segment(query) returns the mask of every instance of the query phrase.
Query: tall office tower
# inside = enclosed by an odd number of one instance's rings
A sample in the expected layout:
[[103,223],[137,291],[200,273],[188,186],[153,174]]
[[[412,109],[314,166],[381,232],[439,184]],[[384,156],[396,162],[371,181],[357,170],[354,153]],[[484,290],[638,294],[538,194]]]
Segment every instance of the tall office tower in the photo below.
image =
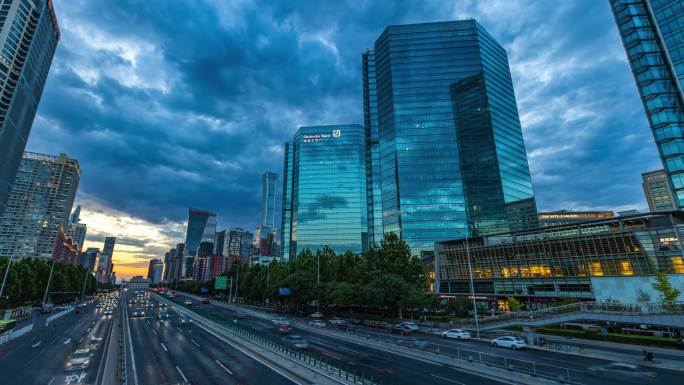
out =
[[649,208],[649,212],[654,212],[676,210],[677,206],[675,201],[674,196],[667,173],[663,169],[644,173],[642,173],[643,184],[642,184]]
[[348,251],[359,253],[368,248],[368,224],[367,217],[365,144],[363,128],[359,125],[332,125],[325,126],[301,127],[296,133],[291,143],[285,147],[286,153],[292,151],[292,169],[285,172],[292,190],[283,194],[291,194],[290,221],[284,224],[283,233],[289,233],[289,239],[284,239],[283,244],[289,254],[284,258],[293,258],[300,252],[306,249],[313,251],[329,246],[339,254]]
[[375,42],[374,55],[364,55],[364,64],[368,73],[364,90],[373,88],[371,82],[375,79],[377,115],[372,112],[373,97],[369,90],[368,137],[373,138],[373,120],[377,117],[377,132],[379,148],[382,218],[383,233],[397,232],[410,246],[414,254],[431,253],[437,241],[487,233],[534,228],[538,226],[536,205],[506,52],[475,20],[458,21],[388,26]]
[[205,241],[213,243],[216,231],[216,227],[217,223],[216,214],[190,207],[189,211],[187,228],[186,232],[185,255],[183,275],[186,277],[191,277],[194,258],[196,256],[201,242]]
[[291,222],[292,216],[292,186],[293,148],[289,143],[285,143],[284,148],[283,182],[282,196],[280,238],[280,256],[284,261],[288,261],[290,256]]
[[148,268],[147,278],[150,279],[150,283],[155,284],[161,283],[162,279],[163,263],[160,259],[153,259],[149,261]]
[[243,263],[247,263],[252,254],[252,250],[253,248],[252,243],[254,235],[250,232],[241,228],[229,228],[228,245],[228,256],[233,260],[239,259]]
[[16,174],[18,170],[56,47],[60,37],[59,29],[51,0],[2,0],[0,4],[0,187],[0,217],[4,212]]
[[91,272],[95,271],[95,266],[101,254],[99,248],[88,248],[87,250],[81,253],[80,257],[80,261],[79,265],[87,268]]
[[215,235],[213,243],[214,247],[213,254],[219,254],[223,255],[224,251],[226,249],[228,238],[227,234],[227,230],[224,229],[224,230],[216,232]]
[[85,223],[80,223],[80,216],[81,206],[79,205],[74,211],[71,216],[69,220],[68,226],[66,232],[67,237],[72,238],[77,245],[80,253],[83,247],[87,231],[87,227]]
[[375,61],[375,56],[374,51],[370,50],[362,54],[363,90],[363,102],[366,161],[366,176],[368,224],[368,236],[370,245],[378,245],[384,236],[382,220],[382,202],[380,170],[380,145],[378,129],[377,110],[377,95]]
[[177,244],[176,248],[172,248],[167,254],[168,258],[165,256],[165,274],[164,282],[172,282],[182,278],[182,268],[183,256],[184,244],[180,243],[181,244]]
[[25,152],[21,162],[4,214],[0,219],[0,256],[51,258],[59,228],[66,228],[80,178],[80,168],[78,162],[64,154],[53,156]]
[[684,0],[610,0],[613,12],[642,101],[652,131],[659,151],[664,168],[669,177],[669,182],[674,191],[675,204],[679,207],[684,207],[684,31],[681,27],[684,23]]
[[278,173],[268,172],[269,171],[263,173],[262,178],[262,189],[261,208],[259,225],[268,226],[272,229],[275,227],[276,201],[276,197],[278,177]]
[[98,266],[97,275],[99,282],[106,283],[110,281],[110,277],[113,269],[113,261],[112,261],[114,249],[116,241],[116,237],[106,237],[104,242],[104,246],[98,262]]

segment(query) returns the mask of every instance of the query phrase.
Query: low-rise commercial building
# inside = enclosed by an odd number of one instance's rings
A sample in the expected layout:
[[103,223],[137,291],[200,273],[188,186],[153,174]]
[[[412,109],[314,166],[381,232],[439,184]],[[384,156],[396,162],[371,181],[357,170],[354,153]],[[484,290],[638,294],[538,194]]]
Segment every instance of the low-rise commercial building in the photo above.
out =
[[[684,287],[684,266],[681,235],[684,231],[684,211],[633,215],[581,223],[441,242],[435,244],[436,292],[445,296],[471,296],[469,274],[472,270],[475,297],[505,309],[508,297],[513,297],[535,309],[568,297],[579,300],[616,301],[623,303],[635,303],[648,298],[654,301],[660,296],[651,285],[657,270],[665,272],[675,287]],[[469,271],[468,255],[472,263]]]

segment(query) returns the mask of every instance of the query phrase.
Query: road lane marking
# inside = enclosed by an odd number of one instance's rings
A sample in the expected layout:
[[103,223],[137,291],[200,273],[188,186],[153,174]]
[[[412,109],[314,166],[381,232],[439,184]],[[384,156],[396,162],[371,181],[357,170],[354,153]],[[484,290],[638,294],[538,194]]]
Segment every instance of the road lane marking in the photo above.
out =
[[67,338],[64,342],[63,344],[65,344],[65,345],[71,342],[71,338]]
[[217,360],[215,360],[216,363],[227,372],[231,375],[233,375],[233,372],[230,370],[219,361]]
[[162,342],[161,345],[164,350],[164,351],[168,352],[168,350]]
[[52,377],[52,378],[47,385],[50,385],[54,382],[55,378],[56,377]]
[[156,331],[153,329],[152,328],[153,335],[154,333],[156,337],[158,335]]
[[351,352],[357,354],[367,357],[369,356],[369,355],[352,349],[340,346],[336,346],[337,348]]
[[195,341],[193,340],[195,339],[191,339],[191,341],[195,346],[199,348],[201,346]]
[[132,371],[133,369],[134,379],[135,385],[138,385],[137,370],[136,370],[134,354],[133,349],[133,345],[130,330],[130,326],[127,307],[124,307],[125,317],[126,324],[130,351],[131,355]]
[[32,348],[35,348],[41,346],[42,342],[42,340],[39,341],[32,345]]
[[181,370],[178,366],[175,367],[176,369],[183,379],[183,380],[189,384],[189,382]]
[[181,333],[183,333],[183,331],[178,327],[175,328]]
[[461,385],[467,385],[463,383],[453,380],[439,376],[435,375],[436,374],[431,374],[431,376],[437,378],[454,383]]

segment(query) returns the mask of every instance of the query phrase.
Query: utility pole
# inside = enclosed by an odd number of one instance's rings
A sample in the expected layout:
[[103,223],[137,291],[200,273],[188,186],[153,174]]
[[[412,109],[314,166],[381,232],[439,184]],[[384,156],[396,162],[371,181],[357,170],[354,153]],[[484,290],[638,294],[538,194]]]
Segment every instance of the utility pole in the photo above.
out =
[[83,301],[84,292],[90,271],[89,267],[87,267],[86,270],[83,287],[82,288],[81,296],[80,297],[81,301]]
[[317,252],[317,285],[320,285],[320,253]]
[[47,298],[48,293],[54,268],[55,262],[57,260],[53,259],[50,271],[48,282],[46,286],[45,292],[43,300],[43,305],[45,305]]
[[238,264],[236,277],[235,288],[235,301],[233,302],[237,303],[238,290],[239,278],[239,274],[241,263],[241,261],[239,261]]

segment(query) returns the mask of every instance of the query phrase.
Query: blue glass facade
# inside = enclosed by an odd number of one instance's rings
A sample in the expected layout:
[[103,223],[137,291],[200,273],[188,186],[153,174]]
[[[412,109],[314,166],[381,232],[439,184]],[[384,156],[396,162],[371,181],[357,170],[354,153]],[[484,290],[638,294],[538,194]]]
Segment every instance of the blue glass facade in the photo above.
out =
[[[505,50],[474,20],[392,26],[387,27],[375,43],[374,58],[364,55],[364,67],[375,68],[375,77],[369,76],[363,91],[372,89],[371,80],[375,79],[377,110],[377,132],[379,144],[382,226],[384,232],[397,232],[411,247],[414,253],[432,252],[436,241],[494,232],[534,228],[538,225],[536,207],[521,129]],[[373,137],[372,111],[373,97],[369,91],[367,122],[368,136]]]
[[684,206],[684,93],[681,86],[684,81],[684,0],[611,0],[610,3],[630,64],[662,161],[675,195],[675,200],[680,208]]
[[275,226],[276,200],[276,194],[278,177],[278,173],[266,172],[262,176],[262,193],[261,204],[260,225],[269,227],[273,229]]
[[368,210],[367,209],[369,242],[372,245],[378,245],[383,238],[382,213],[382,201],[380,171],[380,144],[378,132],[377,115],[377,94],[375,64],[375,56],[374,51],[370,50],[362,54],[363,88],[363,97],[364,125],[366,145],[366,179]]
[[60,35],[51,0],[20,0],[8,1],[0,2],[0,164],[0,216],[5,209],[9,194],[22,157],[52,60]]
[[292,206],[292,178],[293,156],[293,149],[289,142],[284,145],[283,189],[282,194],[281,236],[281,258],[286,261],[296,256],[292,254],[297,248],[291,248]]
[[364,129],[359,125],[331,125],[327,126],[301,127],[292,140],[285,148],[285,187],[292,190],[283,192],[283,255],[291,257],[306,249],[313,251],[329,246],[338,253],[350,251],[357,253],[364,251],[368,246],[368,222],[367,217],[365,143]]
[[197,255],[202,241],[213,243],[216,231],[216,214],[192,208],[190,207],[186,231],[185,254],[183,275],[187,277],[191,276],[194,259]]

